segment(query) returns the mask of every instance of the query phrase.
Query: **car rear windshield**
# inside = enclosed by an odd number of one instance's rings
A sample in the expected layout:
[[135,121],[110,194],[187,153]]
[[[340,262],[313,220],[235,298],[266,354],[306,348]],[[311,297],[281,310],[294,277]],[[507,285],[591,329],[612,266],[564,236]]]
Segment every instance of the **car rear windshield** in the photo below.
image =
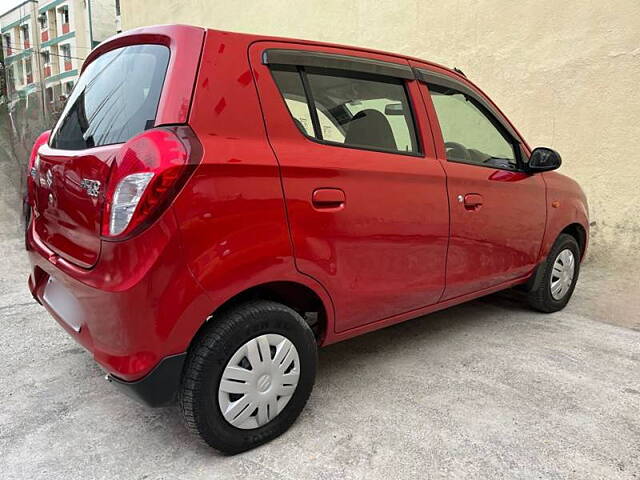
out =
[[159,45],[133,45],[112,50],[102,55],[87,66],[74,89],[52,134],[51,147],[60,149],[79,150],[99,146],[125,142],[142,131],[153,127],[169,59],[169,48]]

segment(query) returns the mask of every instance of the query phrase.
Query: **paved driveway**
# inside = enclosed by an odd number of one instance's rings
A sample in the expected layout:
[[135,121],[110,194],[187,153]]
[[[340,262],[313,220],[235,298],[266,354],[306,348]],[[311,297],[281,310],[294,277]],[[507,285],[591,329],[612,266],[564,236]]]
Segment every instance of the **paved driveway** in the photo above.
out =
[[[4,479],[154,479],[158,478],[205,479],[285,478],[289,479],[374,478],[640,478],[640,331],[597,321],[616,319],[610,308],[602,311],[609,295],[598,288],[603,276],[596,266],[585,266],[575,299],[564,312],[546,316],[528,310],[514,294],[499,294],[322,349],[316,387],[305,411],[290,431],[272,443],[235,457],[224,457],[203,446],[183,429],[177,408],[146,409],[110,387],[88,354],[73,342],[29,296],[26,285],[27,267],[14,213],[2,205],[0,209],[0,352],[0,477]],[[638,309],[627,309],[621,324],[639,327]],[[628,284],[626,296],[632,303],[637,285]]]

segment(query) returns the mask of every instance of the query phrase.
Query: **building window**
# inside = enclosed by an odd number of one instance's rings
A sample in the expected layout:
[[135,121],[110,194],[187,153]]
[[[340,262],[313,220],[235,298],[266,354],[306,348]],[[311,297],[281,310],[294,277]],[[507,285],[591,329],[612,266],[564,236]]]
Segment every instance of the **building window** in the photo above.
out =
[[32,62],[31,58],[30,56],[25,59],[25,67],[26,83],[29,84],[33,83]]
[[71,48],[70,44],[64,44],[60,46],[60,51],[63,58],[64,66],[64,71],[68,71],[72,69]]
[[70,23],[69,22],[69,10],[67,6],[62,6],[59,10],[62,25]]
[[69,81],[64,84],[64,92],[66,96],[69,96],[71,93],[73,89],[74,82],[73,81]]
[[6,50],[6,54],[7,56],[12,55],[11,36],[10,34],[6,34],[3,36],[3,40]]
[[41,29],[43,30],[47,29],[48,26],[47,17],[46,13],[41,13],[38,18],[38,21]]
[[52,72],[51,61],[51,56],[49,51],[47,50],[48,51],[43,51],[40,53],[42,62],[43,72],[45,78],[51,76]]
[[13,65],[8,65],[6,68],[6,72],[7,88],[9,93],[13,93],[15,90],[15,78]]
[[54,94],[53,89],[52,87],[48,87],[47,89],[46,87],[46,101],[50,103],[52,103],[54,100]]
[[26,49],[30,48],[29,29],[29,28],[28,24],[25,24],[21,26],[22,35],[24,48]]
[[70,62],[71,60],[71,48],[70,44],[64,44],[60,46],[61,53],[63,57],[65,62]]

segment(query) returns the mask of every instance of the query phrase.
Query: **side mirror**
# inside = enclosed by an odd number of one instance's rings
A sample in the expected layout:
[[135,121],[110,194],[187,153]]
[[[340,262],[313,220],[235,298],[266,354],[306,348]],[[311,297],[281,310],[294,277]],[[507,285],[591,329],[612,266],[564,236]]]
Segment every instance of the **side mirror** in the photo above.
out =
[[552,149],[544,147],[538,147],[533,150],[529,159],[527,166],[527,170],[532,173],[554,170],[559,168],[562,162],[560,154]]

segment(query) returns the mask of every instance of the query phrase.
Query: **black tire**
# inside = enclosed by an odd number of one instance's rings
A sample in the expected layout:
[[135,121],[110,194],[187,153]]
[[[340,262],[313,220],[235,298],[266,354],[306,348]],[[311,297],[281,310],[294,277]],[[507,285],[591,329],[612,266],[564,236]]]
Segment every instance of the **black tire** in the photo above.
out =
[[[313,388],[317,363],[317,345],[312,330],[298,313],[286,306],[272,301],[251,301],[227,311],[211,319],[190,350],[185,364],[179,397],[181,407],[188,429],[199,436],[210,446],[226,454],[234,454],[250,449],[274,439],[283,433],[292,425],[303,409]],[[220,409],[218,402],[218,389],[222,374],[232,355],[243,345],[251,339],[267,333],[278,333],[290,340],[297,349],[300,361],[300,375],[295,392],[282,411],[268,423],[255,429],[239,429],[227,422]]]
[[[545,262],[540,266],[533,282],[532,288],[528,293],[528,303],[536,310],[546,313],[550,313],[558,311],[564,308],[570,300],[576,285],[579,276],[581,255],[580,248],[576,240],[573,236],[566,234],[560,234],[552,248]],[[573,254],[575,261],[575,266],[573,280],[567,293],[561,299],[555,299],[551,292],[551,277],[554,263],[559,254],[565,249],[569,249]]]

